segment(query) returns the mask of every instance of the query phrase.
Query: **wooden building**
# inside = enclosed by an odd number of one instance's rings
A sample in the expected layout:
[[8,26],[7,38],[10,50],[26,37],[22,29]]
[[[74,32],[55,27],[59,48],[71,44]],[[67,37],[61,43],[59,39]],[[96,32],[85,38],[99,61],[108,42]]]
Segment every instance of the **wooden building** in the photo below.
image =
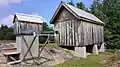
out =
[[50,22],[52,24],[54,24],[55,35],[55,39],[59,46],[65,47],[69,46],[67,47],[73,47],[74,49],[75,50],[79,52],[80,50],[76,48],[83,47],[85,47],[86,50],[87,46],[91,46],[90,45],[92,46],[97,45],[98,48],[100,44],[101,45],[104,41],[104,31],[103,33],[104,29],[103,30],[104,26],[104,23],[99,19],[95,16],[94,15],[84,11],[84,10],[79,9],[66,3],[62,2],[61,2],[54,14]]
[[26,14],[16,13],[14,16],[14,21],[13,19],[14,27],[14,34],[18,34],[16,35],[23,34],[33,34],[33,32],[40,33],[41,33],[42,27],[42,22],[39,16],[35,15],[30,15]]
[[[42,29],[42,23],[43,23],[40,16],[35,15],[31,15],[20,13],[16,13],[14,16],[14,21],[13,19],[14,27],[14,33],[16,36],[16,43],[17,49],[20,53],[21,52],[20,58],[21,60],[32,59],[34,56],[34,58],[38,56],[38,52],[39,38],[38,40],[39,36],[36,36],[35,40],[33,34],[34,32],[38,34],[41,33]],[[30,47],[30,49],[28,53],[27,52]],[[32,48],[31,46],[32,43]],[[34,39],[34,43],[33,41]]]

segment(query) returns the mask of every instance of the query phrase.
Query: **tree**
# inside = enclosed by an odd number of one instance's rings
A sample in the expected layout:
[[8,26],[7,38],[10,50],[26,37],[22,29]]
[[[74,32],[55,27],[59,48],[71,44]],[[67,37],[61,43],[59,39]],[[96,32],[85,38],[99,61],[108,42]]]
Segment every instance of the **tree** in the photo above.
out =
[[43,32],[48,31],[53,31],[48,25],[46,22],[43,22]]
[[[120,7],[119,9],[120,5],[120,0],[104,0],[103,3],[103,7],[102,12],[104,13],[103,17],[104,16],[103,18],[106,23],[105,30],[105,33],[106,37],[104,38],[108,41],[106,41],[108,46],[106,47],[108,48],[117,49],[115,48],[119,49],[120,47]],[[108,32],[112,35],[108,35],[106,32]]]
[[74,5],[73,0],[72,0],[69,2],[67,3],[73,6],[75,6],[75,3]]
[[90,11],[89,12],[93,14],[99,18],[101,18],[102,14],[101,16],[101,11],[102,5],[101,0],[94,0],[92,5],[90,7]]
[[0,40],[15,40],[15,36],[13,34],[13,28],[11,27],[6,26],[8,25],[1,25],[0,30]]
[[91,5],[90,12],[99,18],[104,22],[105,22],[105,27],[104,28],[105,32],[104,30],[105,41],[107,45],[107,48],[114,49],[120,49],[120,7],[119,9],[120,5],[120,0],[104,0],[102,1],[98,0],[94,0],[93,4]]
[[83,2],[78,2],[77,4],[76,2],[77,8],[84,10],[85,10],[85,4],[84,6]]

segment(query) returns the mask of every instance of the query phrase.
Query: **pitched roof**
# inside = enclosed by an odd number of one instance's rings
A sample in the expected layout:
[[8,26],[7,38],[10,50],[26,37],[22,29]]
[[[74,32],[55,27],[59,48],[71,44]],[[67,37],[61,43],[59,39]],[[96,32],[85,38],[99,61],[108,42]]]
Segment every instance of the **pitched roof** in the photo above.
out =
[[[20,13],[16,13],[14,17],[15,18],[15,16],[18,20],[19,21],[24,21],[36,23],[43,23],[43,21],[42,21],[40,16],[36,15],[32,15]],[[14,19],[14,20],[15,20],[16,19]]]
[[80,19],[84,19],[89,20],[94,22],[98,22],[99,23],[104,24],[102,21],[92,14],[89,13],[85,11],[75,7],[66,3],[62,2],[61,2],[59,6],[53,16],[50,22],[50,23],[54,23],[53,22],[57,14],[62,6],[64,7],[77,18]]

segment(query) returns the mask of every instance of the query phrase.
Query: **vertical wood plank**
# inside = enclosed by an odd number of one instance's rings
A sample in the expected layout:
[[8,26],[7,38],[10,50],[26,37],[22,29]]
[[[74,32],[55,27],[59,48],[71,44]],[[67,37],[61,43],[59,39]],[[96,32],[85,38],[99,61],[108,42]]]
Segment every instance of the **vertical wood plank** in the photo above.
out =
[[72,28],[73,32],[72,30],[73,38],[72,37],[73,41],[72,39],[73,42],[73,46],[77,45],[75,43],[75,22],[76,21],[72,20]]
[[82,37],[81,33],[82,29],[81,21],[78,21],[79,24],[78,29],[78,45],[75,46],[81,46],[81,35]]

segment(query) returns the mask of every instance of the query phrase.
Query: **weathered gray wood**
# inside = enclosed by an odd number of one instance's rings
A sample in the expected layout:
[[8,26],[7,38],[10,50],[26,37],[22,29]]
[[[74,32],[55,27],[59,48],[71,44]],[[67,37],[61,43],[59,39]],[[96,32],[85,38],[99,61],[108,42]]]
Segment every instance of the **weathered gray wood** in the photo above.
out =
[[[16,37],[16,41],[17,51],[19,51],[21,53],[20,58],[22,61],[23,59],[23,58],[25,55],[28,49],[28,47],[24,44],[26,44],[22,37],[23,36],[18,36]],[[39,43],[38,36],[35,40],[35,42],[34,42],[32,47],[31,48],[31,52],[33,56],[33,57],[37,57],[38,55],[38,47]],[[23,35],[29,47],[31,43],[34,37],[35,36],[27,35]],[[31,56],[29,52],[25,58],[30,57]]]
[[67,37],[66,32],[66,22],[64,22],[64,45],[68,44],[67,43],[67,42],[66,35]]
[[75,44],[75,47],[78,43],[78,23],[76,18],[74,21],[73,19],[74,23],[74,32],[73,30],[74,34],[74,42],[75,40],[73,47]]
[[[59,30],[60,36],[60,45],[62,44],[61,41],[62,43],[61,38],[62,40],[61,35],[61,29]],[[61,27],[61,23],[59,21],[60,29]]]
[[21,60],[18,60],[10,62],[6,63],[11,65],[12,64],[22,63],[21,62]]
[[[104,33],[103,26],[101,25],[95,24],[87,21],[81,20],[76,19],[72,14],[71,16],[71,13],[65,9],[62,9],[55,22],[55,27],[54,25],[55,31],[58,31],[59,33],[59,37],[57,36],[55,37],[57,41],[61,42],[58,44],[61,46],[84,46],[88,45],[99,44],[103,42],[104,42]],[[61,26],[58,26],[59,25]]]
[[69,25],[68,24],[69,22],[68,21],[66,22],[67,26],[67,46],[69,46],[69,27],[68,29]]
[[41,33],[42,28],[42,24],[31,23],[25,22],[21,22],[16,20],[14,24],[14,34],[22,34],[20,33],[28,34],[33,34],[31,33],[27,33],[21,31],[33,30],[37,33]]
[[81,45],[81,41],[83,40],[81,40],[82,34],[81,36],[82,27],[81,29],[82,26],[80,21],[78,19],[77,21],[79,25],[78,26],[78,44],[75,45],[77,46]]
[[72,39],[73,43],[73,46],[76,45],[75,42],[75,31],[74,33],[75,29],[75,23],[73,19],[72,22],[72,29],[73,39],[72,37],[73,41]]
[[69,28],[68,26],[69,30],[69,35],[70,35],[69,37],[70,41],[69,39],[70,43],[69,45],[72,46],[72,28],[71,24],[72,20],[70,21],[69,22]]

